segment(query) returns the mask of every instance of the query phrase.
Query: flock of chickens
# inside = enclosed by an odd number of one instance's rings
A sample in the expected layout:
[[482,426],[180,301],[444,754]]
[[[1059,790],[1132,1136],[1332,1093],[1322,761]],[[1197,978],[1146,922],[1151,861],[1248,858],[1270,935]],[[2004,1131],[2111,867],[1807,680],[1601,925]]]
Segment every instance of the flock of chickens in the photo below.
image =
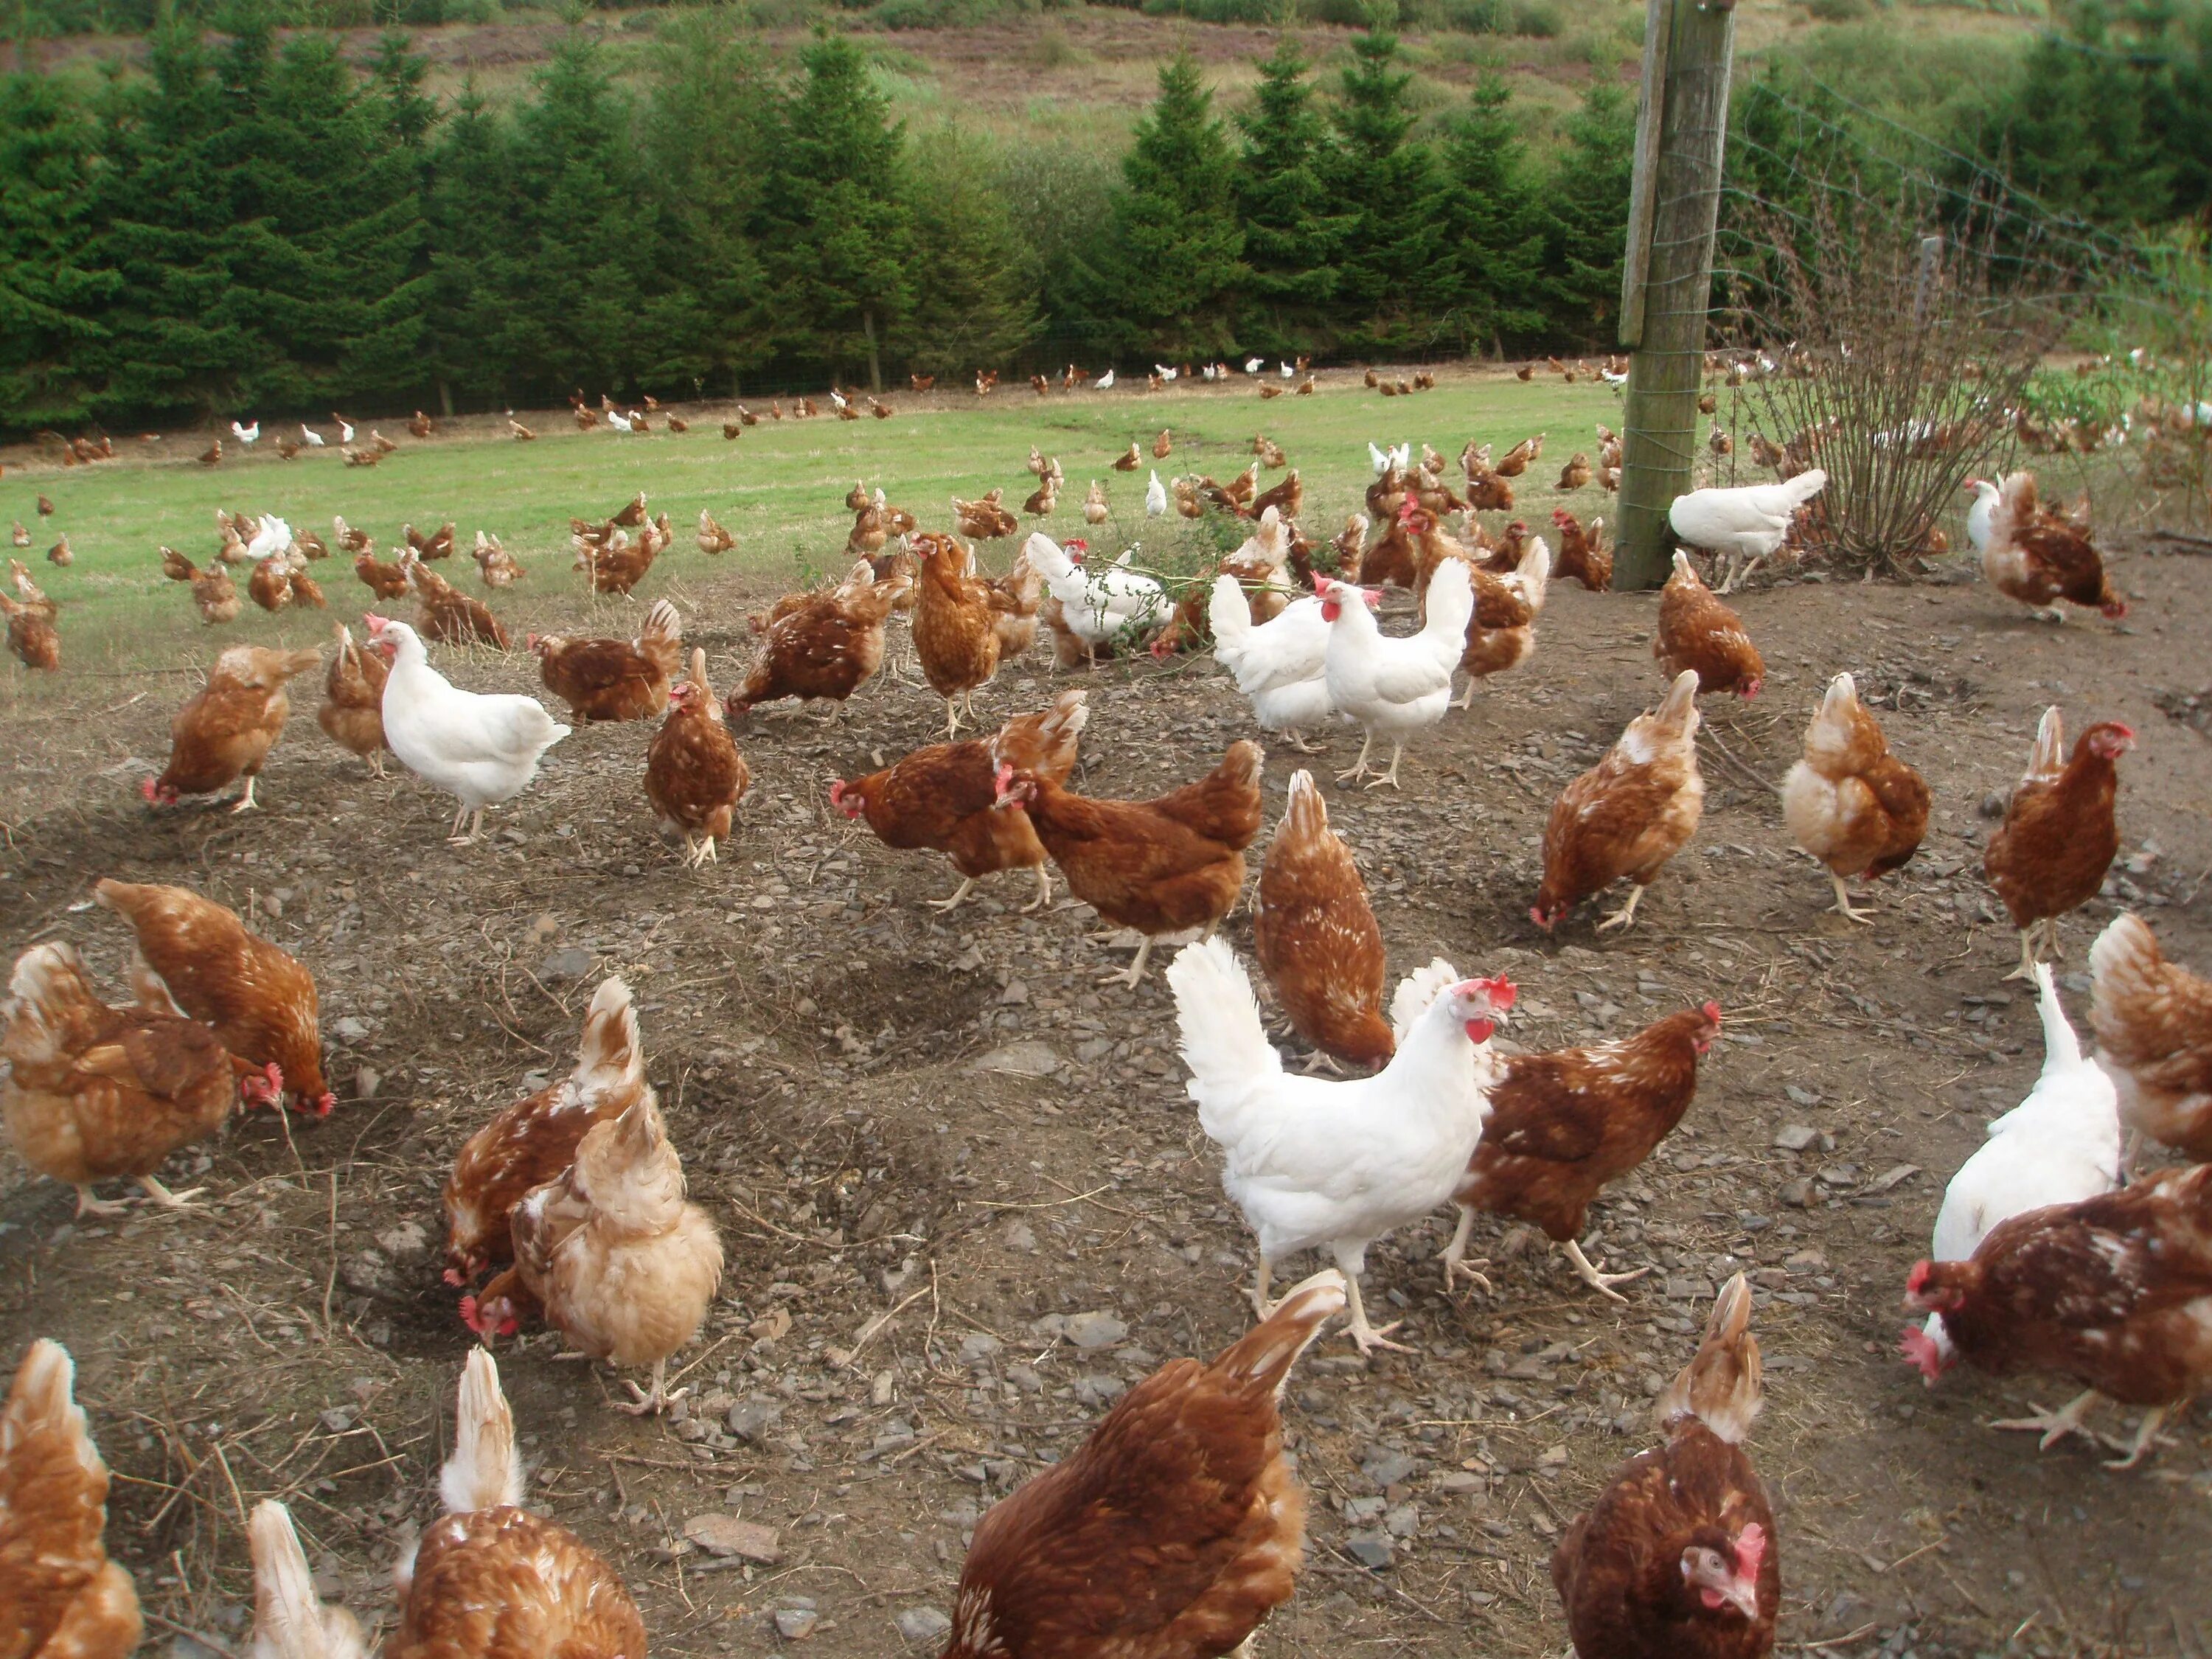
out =
[[[1211,649],[1264,729],[1292,744],[1348,720],[1365,738],[1343,781],[1395,787],[1407,744],[1531,655],[1551,577],[1610,585],[1599,528],[1556,512],[1560,556],[1518,520],[1493,539],[1474,501],[1536,457],[1535,438],[1499,465],[1470,445],[1462,496],[1434,453],[1376,449],[1365,507],[1323,552],[1299,533],[1297,473],[1260,492],[1260,460],[1231,485],[1177,480],[1177,495],[1249,523],[1244,543],[1186,587],[1035,532],[1001,577],[984,575],[970,546],[856,485],[850,574],[752,618],[756,656],[726,702],[664,599],[629,640],[531,636],[544,684],[581,723],[659,717],[644,793],[700,864],[727,837],[750,774],[730,727],[760,704],[849,697],[890,661],[889,617],[910,613],[905,652],[946,709],[946,740],[831,788],[830,803],[893,848],[945,854],[962,878],[949,910],[997,872],[1031,872],[1042,908],[1056,865],[1072,895],[1140,939],[1128,985],[1164,940],[1189,1092],[1257,1245],[1254,1327],[1210,1364],[1175,1359],[1121,1399],[1085,1444],[982,1517],[961,1578],[947,1659],[1238,1653],[1297,1579],[1306,1499],[1285,1454],[1279,1403],[1296,1359],[1340,1311],[1361,1351],[1395,1347],[1360,1297],[1367,1247],[1449,1202],[1461,1212],[1442,1275],[1482,1279],[1465,1252],[1478,1212],[1540,1227],[1597,1294],[1623,1299],[1577,1243],[1597,1195],[1650,1157],[1686,1113],[1723,1013],[1710,1001],[1598,1048],[1506,1056],[1491,1041],[1517,990],[1437,960],[1386,992],[1386,949],[1357,866],[1310,773],[1294,774],[1252,898],[1254,954],[1310,1060],[1293,1073],[1267,1036],[1246,966],[1216,930],[1247,890],[1246,854],[1263,830],[1260,746],[1240,740],[1206,775],[1151,801],[1103,799],[1069,787],[1090,701],[1080,689],[962,741],[977,691],[1046,632],[1064,670],[1118,655]],[[2083,1056],[2035,947],[2099,888],[2118,848],[2116,764],[2133,734],[2104,721],[2067,747],[2053,707],[1985,858],[2041,998],[2045,1073],[1954,1180],[1906,1303],[1928,1318],[1903,1343],[1930,1382],[1954,1363],[2073,1375],[2088,1392],[2018,1425],[2067,1433],[2100,1397],[2146,1408],[2126,1462],[2147,1455],[2160,1419],[2212,1379],[2212,1165],[2130,1177],[2123,1129],[2212,1160],[2212,985],[2165,959],[2143,921],[2122,915],[2093,950],[2096,1057]],[[99,881],[94,896],[134,931],[131,1006],[109,1006],[69,945],[33,945],[10,975],[0,1117],[24,1159],[104,1212],[94,1182],[130,1177],[158,1205],[185,1204],[155,1172],[243,1104],[330,1112],[309,969],[189,889]],[[722,1277],[723,1249],[661,1121],[629,987],[610,978],[593,996],[570,1076],[495,1115],[462,1146],[446,1186],[447,1279],[486,1342],[534,1322],[556,1328],[576,1352],[650,1375],[633,1409],[667,1404],[666,1362],[700,1330]],[[1759,1355],[1741,1275],[1721,1289],[1703,1341],[1658,1403],[1663,1443],[1633,1458],[1559,1542],[1551,1569],[1581,1659],[1765,1655],[1775,1644],[1780,1539],[1744,1444],[1760,1404]],[[399,1569],[395,1655],[642,1656],[644,1621],[608,1562],[524,1508],[514,1425],[485,1347],[466,1359],[439,1521]],[[1652,642],[1668,688],[1553,805],[1531,916],[1544,929],[1624,880],[1616,928],[1699,823],[1698,697],[1758,695],[1765,671],[1744,623],[1677,551]],[[505,645],[428,567],[453,552],[452,526],[410,542],[398,574],[423,627],[370,612],[364,642],[341,627],[319,720],[330,737],[380,770],[385,752],[455,802],[454,837],[527,788],[545,752],[572,733],[533,697],[469,691],[433,668],[424,636]],[[34,1344],[0,1415],[0,1630],[25,1654],[121,1654],[141,1635],[135,1593],[100,1546],[107,1480],[57,1345]],[[1917,849],[1931,800],[1843,674],[1828,685],[1782,793],[1785,826],[1829,871],[1839,912],[1863,921],[1845,882],[1899,869]],[[170,762],[144,790],[156,805],[240,785],[242,811],[289,714],[286,685],[321,655],[234,645],[174,719]],[[1995,587],[2023,603],[2122,610],[2082,526],[2039,507],[2026,473],[1977,489],[1969,528]],[[253,1515],[257,1655],[295,1659],[368,1651],[351,1616],[321,1603],[282,1504]],[[1681,541],[1740,564],[1771,556],[1804,521],[1826,480],[1814,469],[1773,484],[1692,492],[1671,514]],[[224,528],[297,584],[293,535],[272,519]],[[995,499],[953,505],[971,540],[1019,530]],[[578,523],[578,563],[594,576],[623,525]],[[1272,1298],[1275,1265],[1311,1249],[1335,1264]],[[1382,629],[1384,588],[1411,596],[1408,630]],[[617,520],[667,542],[641,496]],[[208,575],[164,549],[164,568],[199,592]],[[488,584],[504,551],[478,538]]]

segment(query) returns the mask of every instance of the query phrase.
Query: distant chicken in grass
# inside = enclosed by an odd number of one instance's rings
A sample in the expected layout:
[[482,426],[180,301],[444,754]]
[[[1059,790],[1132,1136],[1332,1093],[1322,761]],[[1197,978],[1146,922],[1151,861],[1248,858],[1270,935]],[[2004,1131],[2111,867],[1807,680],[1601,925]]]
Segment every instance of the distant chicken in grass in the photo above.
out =
[[1608,1275],[1592,1265],[1580,1246],[1589,1209],[1606,1185],[1640,1167],[1680,1122],[1696,1094],[1699,1061],[1717,1038],[1723,1020],[1719,1006],[1711,1002],[1668,1016],[1628,1036],[1588,1048],[1514,1054],[1505,1059],[1490,1095],[1492,1114],[1453,1200],[1461,1212],[1457,1227],[1443,1255],[1446,1288],[1461,1274],[1487,1284],[1462,1263],[1474,1217],[1479,1211],[1532,1224],[1564,1250],[1582,1281],[1614,1302],[1625,1301],[1613,1287],[1640,1278],[1649,1268]]
[[1732,693],[1749,700],[1761,690],[1765,672],[1763,659],[1735,611],[1723,603],[1702,580],[1685,554],[1679,548],[1673,555],[1674,573],[1662,590],[1652,654],[1670,678],[1688,671],[1696,673],[1699,694]]
[[1588,591],[1604,592],[1612,586],[1613,553],[1602,544],[1602,519],[1592,519],[1586,529],[1573,514],[1562,507],[1553,509],[1553,520],[1559,538],[1559,547],[1553,562],[1553,575],[1559,580],[1576,580]]
[[1741,1447],[1762,1404],[1762,1365],[1757,1341],[1747,1330],[1753,1297],[1740,1273],[1721,1288],[1698,1352],[1659,1398],[1656,1415],[1668,1443],[1628,1460],[1590,1509],[1565,1530],[1553,1553],[1550,1570],[1578,1659],[1763,1659],[1773,1650],[1782,1589],[1777,1529],[1768,1495]]
[[405,597],[410,591],[406,572],[401,565],[378,561],[369,550],[364,550],[356,555],[353,567],[357,578],[370,588],[374,599],[388,601]]
[[142,793],[150,805],[174,805],[181,796],[213,794],[243,778],[245,787],[230,810],[241,812],[255,807],[255,781],[289,715],[288,688],[290,679],[319,665],[320,653],[313,649],[289,651],[241,644],[225,648],[210,668],[205,686],[179,709],[171,724],[172,750],[162,773],[144,781]]
[[1310,774],[1300,770],[1291,776],[1284,814],[1266,855],[1253,908],[1254,951],[1294,1029],[1328,1060],[1378,1066],[1395,1053],[1395,1041],[1382,1011],[1387,961],[1383,941],[1352,850],[1330,828],[1325,801]]
[[547,690],[569,705],[573,715],[581,722],[638,720],[658,714],[667,706],[670,684],[683,662],[681,620],[673,604],[664,599],[654,603],[635,639],[577,639],[555,635],[526,636],[526,647],[538,658],[541,678]]
[[1431,1212],[1451,1193],[1482,1134],[1497,1061],[1489,1044],[1496,1015],[1510,1009],[1516,992],[1505,980],[1455,980],[1449,964],[1437,963],[1415,979],[1429,987],[1426,1007],[1404,1028],[1388,1065],[1374,1076],[1334,1083],[1286,1073],[1262,1026],[1246,973],[1225,939],[1215,939],[1182,949],[1169,969],[1183,1059],[1192,1075],[1187,1088],[1206,1134],[1224,1152],[1224,1188],[1256,1233],[1259,1258],[1252,1304],[1265,1316],[1273,1264],[1304,1249],[1328,1249],[1346,1279],[1353,1340],[1364,1352],[1397,1346],[1367,1320],[1358,1287],[1369,1245]]
[[276,1104],[284,1081],[276,1066],[258,1069],[234,1060],[210,1030],[166,1007],[110,1007],[100,998],[74,948],[51,941],[28,948],[15,963],[1,1016],[0,1054],[9,1064],[0,1080],[0,1126],[28,1166],[77,1189],[77,1216],[123,1214],[128,1203],[95,1199],[94,1182],[119,1176],[135,1180],[155,1205],[175,1209],[194,1194],[171,1193],[155,1176],[170,1153],[216,1132],[241,1098],[252,1104]]
[[499,538],[479,529],[476,533],[473,556],[479,568],[480,579],[487,587],[507,588],[526,574],[514,556],[505,550]]
[[1285,1455],[1279,1406],[1294,1364],[1346,1302],[1344,1279],[1328,1269],[1291,1289],[1267,1316],[1209,1364],[1173,1359],[1126,1392],[1079,1449],[1039,1473],[986,1513],[977,1525],[963,1568],[945,1659],[1185,1659],[1246,1653],[1268,1613],[1291,1598],[1301,1564],[1307,1498]]
[[2129,726],[2116,721],[2098,722],[2083,731],[2069,758],[2065,757],[2061,711],[2052,704],[2039,720],[2027,770],[2010,796],[2002,822],[1990,837],[1984,850],[1984,872],[2021,933],[2021,963],[2007,978],[2033,979],[2039,936],[2054,957],[2059,954],[2058,919],[2097,896],[2120,845],[2115,809],[2118,789],[2117,760],[2134,747],[2135,734]]
[[61,643],[55,619],[57,612],[50,602],[42,605],[27,602],[0,592],[0,611],[6,612],[9,649],[27,669],[58,672],[61,664]]
[[976,540],[990,540],[1013,535],[1019,531],[1018,519],[1001,505],[1002,489],[994,489],[979,500],[969,501],[956,496],[951,499],[959,532]]
[[703,555],[716,556],[734,550],[737,539],[705,508],[700,512],[696,538],[697,547]]
[[1009,720],[993,739],[933,744],[872,774],[831,784],[829,804],[850,819],[862,819],[886,846],[902,850],[935,850],[950,855],[963,880],[951,898],[928,902],[939,911],[950,911],[965,901],[982,877],[1000,871],[1028,869],[1035,871],[1038,893],[1028,910],[1042,909],[1051,899],[1046,852],[1026,814],[1018,807],[997,807],[999,760],[1057,784],[1064,784],[1077,759],[1077,739],[1087,719],[1086,693],[1064,691],[1047,710]]
[[455,525],[447,520],[436,531],[428,533],[418,532],[411,523],[402,525],[403,541],[423,560],[434,562],[452,556],[455,550]]
[[159,549],[164,574],[171,580],[189,584],[193,602],[204,622],[210,625],[234,622],[240,613],[241,600],[229,574],[220,562],[213,562],[204,571],[195,567],[191,561],[173,549],[164,546]]
[[724,712],[708,677],[705,651],[696,647],[690,655],[689,678],[669,688],[669,711],[648,749],[645,791],[660,821],[673,826],[684,837],[687,861],[696,866],[718,860],[717,845],[730,837],[736,806],[750,785],[750,772],[727,730]]
[[73,1400],[74,1363],[67,1349],[42,1337],[30,1342],[0,1410],[0,1630],[9,1654],[27,1659],[118,1659],[137,1649],[144,1632],[131,1573],[107,1556],[104,1542],[110,1474],[93,1440],[85,1413]]
[[381,656],[359,647],[348,627],[341,624],[336,628],[337,647],[325,681],[325,698],[318,711],[318,723],[335,743],[366,760],[374,776],[386,776],[383,757],[388,748],[384,735],[381,703],[388,668]]
[[[641,1098],[647,1087],[646,1069],[633,994],[624,980],[611,975],[599,985],[584,1018],[576,1064],[568,1077],[501,1109],[463,1143],[442,1192],[447,1230],[446,1283],[460,1288],[474,1285],[487,1271],[506,1267],[514,1258],[508,1212],[530,1190],[556,1179],[570,1166],[585,1133],[595,1124],[618,1116]],[[473,1320],[473,1303],[464,1299],[463,1317]]]
[[1871,921],[1871,913],[1853,908],[1844,881],[1854,875],[1872,880],[1901,867],[1915,855],[1924,833],[1932,796],[1918,773],[1890,753],[1882,729],[1858,699],[1853,678],[1846,672],[1832,680],[1806,733],[1803,758],[1791,766],[1782,791],[1783,818],[1800,848],[1824,863],[1830,874],[1838,913],[1852,921]]
[[2131,1130],[2179,1150],[2195,1162],[2212,1161],[2212,983],[2166,957],[2147,921],[2124,912],[2108,925],[2092,947],[2093,1023],[2098,1042],[2098,1060],[2117,1085],[2119,1115]]
[[295,1109],[318,1116],[328,1115],[336,1103],[325,1079],[319,1024],[319,997],[313,976],[303,964],[283,950],[247,930],[234,911],[180,886],[127,884],[105,878],[94,884],[94,902],[125,919],[136,935],[130,978],[139,1006],[181,1014],[207,1025],[231,1055],[255,1067],[273,1067]]
[[1694,672],[1684,671],[1658,707],[1636,718],[1598,763],[1571,781],[1553,803],[1543,839],[1543,874],[1531,918],[1548,932],[1577,904],[1626,877],[1632,884],[1626,905],[1598,924],[1600,931],[1631,926],[1642,893],[1693,835],[1702,814],[1704,787],[1697,760],[1695,734],[1699,725]]
[[1237,742],[1211,775],[1150,801],[1111,800],[1074,794],[1004,744],[994,743],[997,808],[1021,807],[1078,898],[1091,905],[1108,924],[1139,933],[1142,943],[1122,983],[1133,988],[1140,981],[1156,937],[1188,929],[1217,927],[1242,892],[1246,869],[1243,854],[1260,830],[1261,750],[1255,743]]

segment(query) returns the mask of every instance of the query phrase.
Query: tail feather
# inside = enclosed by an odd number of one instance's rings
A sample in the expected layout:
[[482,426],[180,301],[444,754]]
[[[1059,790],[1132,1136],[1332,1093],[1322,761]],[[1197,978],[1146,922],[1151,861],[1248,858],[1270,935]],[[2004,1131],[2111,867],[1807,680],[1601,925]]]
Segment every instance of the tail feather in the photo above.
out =
[[1000,730],[993,746],[995,759],[1030,775],[1063,782],[1073,770],[1078,750],[1078,740],[1088,720],[1087,693],[1079,690],[1062,692],[1048,708],[1011,720]]
[[1265,1319],[1220,1354],[1211,1369],[1256,1389],[1261,1386],[1279,1400],[1296,1361],[1318,1336],[1327,1322],[1347,1305],[1346,1279],[1332,1267],[1316,1273],[1288,1291]]
[[1331,835],[1326,804],[1310,772],[1299,769],[1289,779],[1287,804],[1275,836],[1277,840],[1314,842],[1326,839]]
[[2154,995],[2159,989],[2167,963],[2155,935],[2147,923],[2132,913],[2124,912],[2112,921],[2093,944],[2089,955],[2093,980],[2093,1023],[2103,1024],[2115,998]]
[[1208,603],[1208,618],[1216,643],[1216,656],[1234,657],[1249,646],[1253,631],[1249,606],[1236,578],[1224,574],[1217,578]]
[[1677,678],[1652,717],[1660,726],[1678,728],[1694,718],[1698,678],[1695,670],[1686,670]]
[[280,1502],[266,1499],[256,1506],[249,1520],[249,1540],[253,1565],[256,1607],[252,1652],[255,1659],[362,1659],[367,1650],[358,1625],[343,1607],[324,1607],[317,1593],[313,1575],[287,1507]]
[[655,603],[648,612],[642,628],[641,638],[651,641],[662,641],[672,644],[681,641],[681,618],[673,604],[665,598]]
[[2029,763],[2021,782],[2026,783],[2056,778],[2063,769],[2065,763],[2063,714],[2058,705],[2047,708],[2039,722]]
[[1812,468],[1788,481],[1786,486],[1792,493],[1794,505],[1802,506],[1824,489],[1828,480],[1824,469]]
[[1442,993],[1458,981],[1460,976],[1452,964],[1440,957],[1403,978],[1395,990],[1389,1011],[1395,1039],[1402,1047],[1414,1024]]
[[645,1073],[638,1023],[631,988],[617,975],[603,981],[594,994],[582,1029],[577,1066],[573,1075],[580,1090],[603,1090],[622,1081],[641,1082]]
[[1465,648],[1466,629],[1474,613],[1475,601],[1469,568],[1462,558],[1444,558],[1431,581],[1425,595],[1426,617],[1420,635],[1447,653],[1455,666]]
[[690,684],[697,688],[702,698],[711,708],[716,702],[708,672],[707,655],[703,648],[695,647],[690,653],[688,677]]
[[1254,1085],[1281,1075],[1281,1060],[1267,1037],[1247,974],[1225,939],[1217,938],[1182,948],[1166,971],[1176,1000],[1182,1057],[1193,1075],[1187,1091],[1199,1106],[1202,1127],[1218,1141],[1237,1138],[1235,1109]]
[[1687,1365],[1677,1375],[1658,1401],[1655,1415],[1663,1427],[1692,1415],[1704,1422],[1721,1440],[1741,1445],[1761,1407],[1761,1362],[1759,1344],[1749,1330],[1751,1297],[1744,1275],[1739,1273],[1723,1285],[1717,1297],[1700,1347]]
[[514,1419],[500,1387],[496,1364],[489,1350],[479,1346],[470,1351],[459,1388],[453,1452],[441,1469],[439,1487],[441,1503],[448,1514],[465,1513],[504,1505],[520,1505],[523,1492],[522,1469],[515,1443]]
[[2039,1010],[2045,1048],[2044,1075],[2079,1067],[2084,1062],[2080,1042],[2069,1021],[2057,992],[2054,978],[2047,964],[2037,963],[2034,969],[2039,993]]

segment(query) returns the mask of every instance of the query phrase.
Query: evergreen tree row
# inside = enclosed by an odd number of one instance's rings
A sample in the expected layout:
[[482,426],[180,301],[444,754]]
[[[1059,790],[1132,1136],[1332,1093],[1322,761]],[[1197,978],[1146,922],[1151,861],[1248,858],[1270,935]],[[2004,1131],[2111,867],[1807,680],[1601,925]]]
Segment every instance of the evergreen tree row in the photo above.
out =
[[952,128],[915,133],[897,120],[852,40],[821,33],[788,78],[764,71],[757,42],[720,10],[673,14],[659,30],[639,92],[619,84],[592,31],[564,36],[520,101],[497,108],[470,86],[446,105],[425,94],[426,64],[395,32],[357,73],[322,34],[276,38],[270,0],[240,0],[216,38],[176,22],[151,36],[147,72],[89,79],[15,76],[0,97],[0,429],[415,406],[486,409],[550,401],[573,388],[676,396],[938,374],[1242,355],[1445,354],[1517,345],[1601,345],[1618,288],[1633,111],[1617,88],[1590,94],[1552,167],[1532,164],[1504,83],[1486,80],[1433,138],[1419,136],[1395,39],[1378,30],[1355,38],[1352,64],[1325,87],[1286,40],[1267,62],[1253,106],[1224,121],[1189,58],[1173,61],[1120,165],[1060,150],[1012,151]]

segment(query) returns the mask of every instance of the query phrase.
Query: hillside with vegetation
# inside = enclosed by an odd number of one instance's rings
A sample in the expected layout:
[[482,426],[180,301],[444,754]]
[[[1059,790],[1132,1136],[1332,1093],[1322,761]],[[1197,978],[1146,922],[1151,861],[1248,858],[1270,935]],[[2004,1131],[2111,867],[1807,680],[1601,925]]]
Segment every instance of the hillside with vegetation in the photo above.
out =
[[[890,0],[852,11],[710,7],[545,15],[424,1],[394,28],[370,29],[344,7],[248,0],[138,15],[130,0],[23,0],[0,130],[0,429],[350,406],[500,409],[585,389],[687,396],[862,380],[1300,353],[1328,362],[1601,350],[1611,345],[1630,166],[1640,6],[1477,0],[1347,11],[1328,0],[1269,27],[1231,1],[1183,0],[1174,15],[1100,6],[1027,10],[970,0]],[[1813,7],[1746,7],[1737,76],[1738,173],[1785,198],[1912,138],[1911,166],[2004,173],[2045,211],[2130,234],[2203,217],[2212,197],[2212,5],[2071,6],[2059,17],[1821,0]]]

